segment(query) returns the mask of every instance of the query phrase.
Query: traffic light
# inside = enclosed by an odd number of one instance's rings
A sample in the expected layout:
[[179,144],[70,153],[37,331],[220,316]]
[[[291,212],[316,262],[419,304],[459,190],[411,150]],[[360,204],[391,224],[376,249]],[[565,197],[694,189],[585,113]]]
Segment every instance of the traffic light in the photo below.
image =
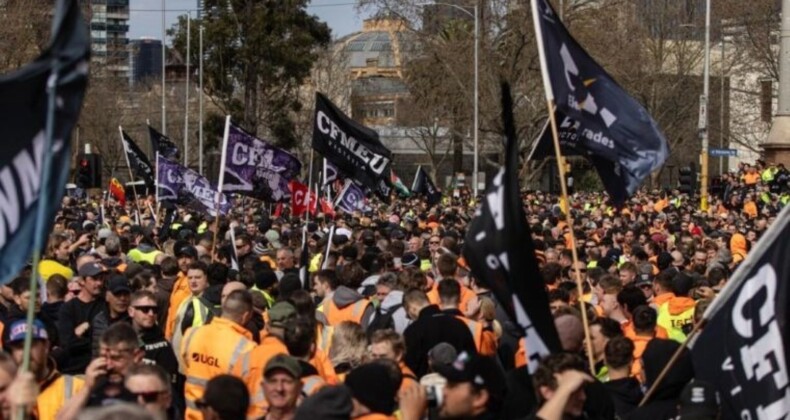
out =
[[101,160],[100,155],[94,154],[82,154],[78,157],[77,164],[76,177],[75,182],[79,188],[85,189],[94,188],[102,188],[101,165]]
[[679,168],[679,191],[686,194],[691,195],[696,191],[696,174],[692,167],[686,166]]

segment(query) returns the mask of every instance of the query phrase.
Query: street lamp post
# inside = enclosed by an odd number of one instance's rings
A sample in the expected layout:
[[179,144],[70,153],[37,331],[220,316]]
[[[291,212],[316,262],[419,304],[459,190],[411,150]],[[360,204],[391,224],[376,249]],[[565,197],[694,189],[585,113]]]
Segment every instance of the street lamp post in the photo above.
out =
[[417,6],[434,5],[440,5],[454,8],[470,16],[474,19],[474,91],[473,140],[473,192],[475,197],[478,195],[479,143],[479,86],[479,12],[477,3],[473,5],[473,13],[471,13],[465,8],[454,4],[439,2],[431,3],[418,3]]
[[699,125],[701,141],[701,200],[700,202],[701,210],[706,211],[708,208],[708,186],[709,172],[708,157],[709,149],[708,126],[709,81],[710,75],[710,38],[711,0],[706,0],[705,30],[703,83],[703,94],[701,98],[700,108]]

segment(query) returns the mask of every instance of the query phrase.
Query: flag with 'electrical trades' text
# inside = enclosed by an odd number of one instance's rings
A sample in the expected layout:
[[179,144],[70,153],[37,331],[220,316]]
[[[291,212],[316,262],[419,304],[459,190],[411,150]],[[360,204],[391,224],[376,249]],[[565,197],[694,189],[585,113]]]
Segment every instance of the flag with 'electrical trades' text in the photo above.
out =
[[[52,30],[49,45],[35,60],[0,77],[0,125],[2,129],[2,146],[0,150],[0,261],[0,285],[17,276],[29,259],[37,243],[44,246],[59,209],[69,175],[72,156],[70,137],[81,111],[89,72],[90,38],[86,23],[80,12],[80,3],[76,0],[59,0],[31,3],[47,10],[53,18]],[[47,124],[51,114],[51,137],[48,141]],[[42,226],[37,226],[37,214],[43,212]],[[50,153],[50,162],[45,169],[45,157]],[[41,197],[46,197],[47,203],[42,203]]]
[[139,178],[145,182],[146,186],[153,188],[155,184],[155,179],[154,170],[150,161],[138,146],[125,131],[121,130],[121,139],[126,155],[127,161],[132,173],[135,177]]
[[553,352],[561,351],[560,343],[549,306],[548,297],[535,254],[535,248],[523,207],[518,180],[518,168],[519,150],[512,110],[512,102],[508,85],[503,85],[503,119],[507,139],[505,165],[492,180],[483,198],[482,204],[471,221],[464,242],[463,254],[475,278],[492,291],[511,320],[519,325],[525,335],[528,366],[529,373],[534,372],[540,359]]
[[564,26],[547,0],[532,0],[536,30],[542,39],[545,58],[545,71],[543,77],[550,89],[558,112],[571,119],[577,133],[579,146],[593,155],[613,163],[621,185],[616,189],[610,190],[612,182],[607,188],[615,202],[621,203],[635,192],[644,179],[663,165],[669,155],[668,142],[646,109],[613,80],[611,76],[577,43]]
[[788,323],[790,306],[790,260],[787,253],[790,248],[790,205],[780,214],[728,281],[725,287],[716,297],[703,315],[704,323],[701,333],[690,342],[695,378],[711,383],[717,388],[720,399],[721,419],[785,419],[790,417],[790,379],[788,368],[790,357],[790,327]]

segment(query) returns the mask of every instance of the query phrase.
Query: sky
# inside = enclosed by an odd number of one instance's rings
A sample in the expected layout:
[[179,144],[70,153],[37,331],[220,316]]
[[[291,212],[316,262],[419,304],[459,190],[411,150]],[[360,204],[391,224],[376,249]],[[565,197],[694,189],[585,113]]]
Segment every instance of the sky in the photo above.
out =
[[[313,0],[308,10],[330,25],[334,39],[361,30],[363,18],[357,15],[354,5],[354,0]],[[128,35],[130,40],[138,39],[142,37],[151,37],[160,40],[162,35],[161,22],[162,0],[130,0],[130,27]],[[164,0],[166,12],[166,28],[170,28],[177,20],[178,15],[183,15],[190,11],[196,16],[197,0]]]

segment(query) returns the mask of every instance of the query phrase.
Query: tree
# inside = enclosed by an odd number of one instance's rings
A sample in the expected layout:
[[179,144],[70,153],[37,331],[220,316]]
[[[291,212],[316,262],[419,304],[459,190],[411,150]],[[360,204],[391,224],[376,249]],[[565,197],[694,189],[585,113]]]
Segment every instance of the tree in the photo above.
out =
[[[204,25],[204,86],[206,91],[223,111],[234,116],[241,126],[253,133],[270,136],[281,146],[289,148],[297,144],[294,116],[303,106],[296,91],[308,75],[320,52],[330,41],[330,31],[327,25],[305,11],[309,0],[205,0],[203,20],[192,23],[192,39],[197,41],[200,25]],[[174,48],[186,56],[186,18],[182,17],[170,31],[174,38]],[[190,52],[192,63],[198,63],[198,49],[193,47]]]

